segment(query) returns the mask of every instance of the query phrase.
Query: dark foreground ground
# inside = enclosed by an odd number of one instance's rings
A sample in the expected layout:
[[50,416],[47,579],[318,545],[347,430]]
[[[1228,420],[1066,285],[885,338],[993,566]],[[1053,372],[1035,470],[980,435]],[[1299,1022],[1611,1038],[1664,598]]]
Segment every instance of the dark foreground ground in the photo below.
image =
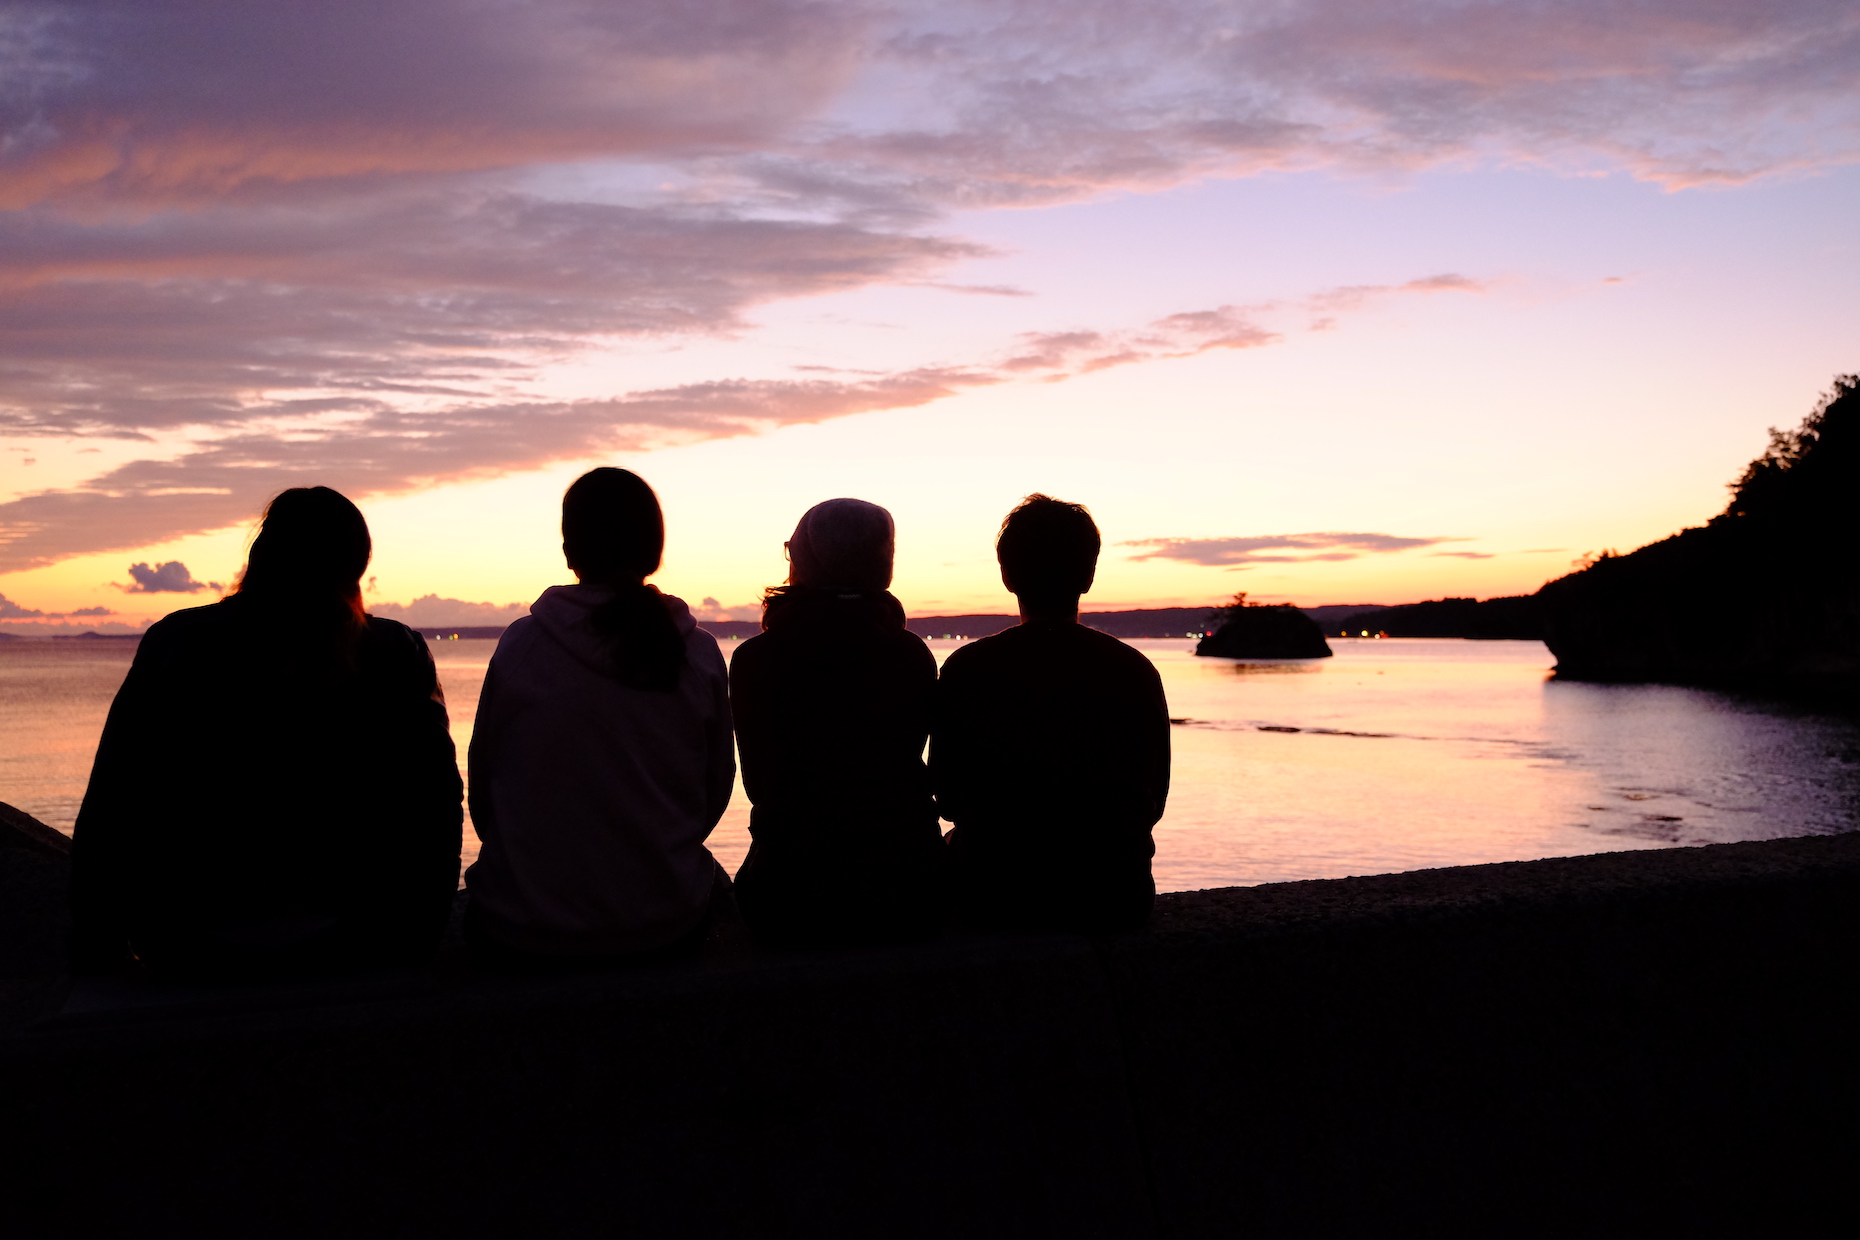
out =
[[908,948],[803,953],[758,948],[728,925],[688,959],[622,973],[520,982],[475,976],[454,953],[435,974],[239,992],[70,983],[53,976],[63,861],[53,846],[0,829],[0,997],[0,1215],[6,1235],[1027,1237],[1852,1235],[1860,1082],[1855,1016],[1860,917],[1860,835],[1514,863],[1164,896],[1147,932],[1096,940],[1067,935],[957,936]]

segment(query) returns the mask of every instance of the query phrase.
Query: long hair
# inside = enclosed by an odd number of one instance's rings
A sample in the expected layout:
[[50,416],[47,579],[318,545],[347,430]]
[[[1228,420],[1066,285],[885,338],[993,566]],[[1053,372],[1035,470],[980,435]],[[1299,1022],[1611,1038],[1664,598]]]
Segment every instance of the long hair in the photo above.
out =
[[232,593],[273,613],[283,627],[328,637],[332,652],[346,657],[366,621],[359,583],[372,555],[372,542],[364,516],[350,500],[329,487],[294,487],[281,492],[268,505]]
[[584,583],[612,589],[613,597],[593,609],[591,625],[610,649],[620,681],[631,688],[665,691],[675,688],[686,661],[685,642],[657,590],[642,580],[660,567],[664,540],[663,514],[655,494],[645,481],[628,470],[601,466],[579,477],[563,497],[562,528],[564,555]]

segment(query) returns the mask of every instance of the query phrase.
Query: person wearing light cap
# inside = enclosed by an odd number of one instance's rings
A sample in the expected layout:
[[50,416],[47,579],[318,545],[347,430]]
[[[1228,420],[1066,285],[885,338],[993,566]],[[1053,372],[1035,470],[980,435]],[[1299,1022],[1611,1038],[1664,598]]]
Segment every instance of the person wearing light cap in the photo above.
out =
[[903,608],[890,592],[895,536],[891,515],[879,505],[845,497],[818,504],[804,514],[787,544],[789,582],[767,591],[762,633],[740,644],[731,660],[731,697],[745,789],[752,804],[752,846],[735,879],[743,919],[762,937],[785,941],[824,942],[895,939],[926,931],[936,924],[942,851],[940,829],[923,760],[936,679],[935,660],[922,640],[906,629]]

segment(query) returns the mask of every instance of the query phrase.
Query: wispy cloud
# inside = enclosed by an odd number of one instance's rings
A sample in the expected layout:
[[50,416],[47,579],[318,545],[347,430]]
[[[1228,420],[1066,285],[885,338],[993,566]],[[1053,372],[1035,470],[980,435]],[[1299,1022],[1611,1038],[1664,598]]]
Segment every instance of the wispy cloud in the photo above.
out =
[[1130,558],[1137,560],[1165,559],[1203,566],[1242,569],[1255,564],[1268,564],[1351,561],[1367,554],[1386,554],[1459,540],[1448,537],[1415,537],[1363,532],[1314,532],[1219,538],[1154,538],[1126,541],[1117,545],[1153,549]]
[[[231,412],[213,437],[173,457],[131,461],[72,489],[41,492],[0,505],[0,572],[43,564],[78,554],[143,546],[248,520],[277,491],[290,485],[330,485],[356,496],[400,492],[444,482],[486,477],[606,453],[749,434],[876,411],[914,408],[967,391],[1019,381],[1058,382],[1122,365],[1274,344],[1284,334],[1257,324],[1257,317],[1306,302],[1185,311],[1130,329],[1088,329],[1028,334],[996,355],[961,366],[929,367],[845,378],[723,379],[641,391],[601,400],[458,402],[414,410],[358,394],[339,405],[345,417],[306,421],[297,401]],[[1359,292],[1352,305],[1362,307],[1372,291],[1390,295],[1432,292],[1428,281]],[[1473,281],[1453,276],[1455,289],[1480,287]]]

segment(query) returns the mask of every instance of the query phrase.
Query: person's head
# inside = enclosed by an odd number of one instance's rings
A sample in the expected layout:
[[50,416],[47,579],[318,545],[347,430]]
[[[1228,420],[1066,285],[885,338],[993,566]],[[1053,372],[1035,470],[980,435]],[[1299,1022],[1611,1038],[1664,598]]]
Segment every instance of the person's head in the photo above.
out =
[[790,561],[790,585],[869,591],[886,591],[892,580],[896,529],[887,509],[858,499],[839,498],[816,504],[803,515],[786,545]]
[[365,518],[350,500],[327,486],[289,488],[268,504],[235,590],[249,597],[314,603],[326,600],[342,604],[357,617],[361,614],[360,579],[371,558],[372,544]]
[[655,494],[644,480],[627,470],[601,466],[581,476],[565,491],[562,509],[563,552],[570,568],[585,586],[607,587],[611,596],[597,603],[590,613],[591,625],[608,647],[620,682],[634,688],[664,691],[675,689],[686,660],[684,638],[658,591],[643,581],[660,567],[664,541],[664,518]]
[[1100,533],[1086,507],[1036,493],[1025,498],[1004,520],[996,543],[1003,584],[1024,602],[1040,607],[1066,607],[1076,605],[1078,596],[1090,590],[1101,545]]
[[601,466],[581,476],[565,492],[562,508],[563,551],[568,565],[584,583],[613,585],[636,584],[657,571],[661,563],[664,541],[664,521],[656,495],[644,480],[628,470]]

